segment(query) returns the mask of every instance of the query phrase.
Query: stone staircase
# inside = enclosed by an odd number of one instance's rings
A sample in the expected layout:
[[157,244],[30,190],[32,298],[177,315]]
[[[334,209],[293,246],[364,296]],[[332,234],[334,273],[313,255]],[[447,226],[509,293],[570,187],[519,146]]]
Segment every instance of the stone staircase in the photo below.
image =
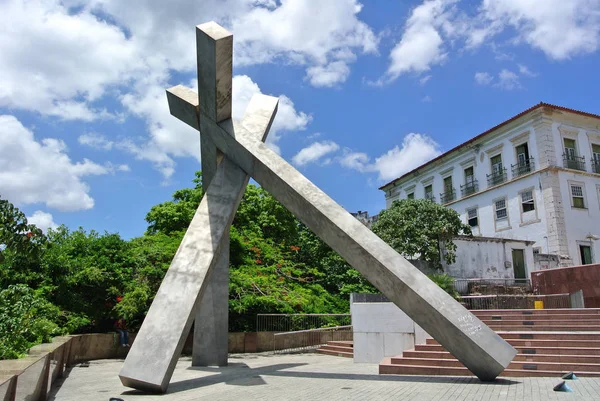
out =
[[326,345],[323,345],[317,349],[317,353],[334,356],[342,357],[353,358],[353,341],[328,341]]
[[[546,310],[485,310],[471,311],[481,320],[517,349],[518,353],[501,376],[510,377],[553,377],[573,370],[578,376],[600,377],[600,309],[548,309]],[[405,351],[401,356],[386,358],[379,365],[379,374],[472,376],[471,372],[433,339],[428,339],[425,344],[415,346],[414,350]]]

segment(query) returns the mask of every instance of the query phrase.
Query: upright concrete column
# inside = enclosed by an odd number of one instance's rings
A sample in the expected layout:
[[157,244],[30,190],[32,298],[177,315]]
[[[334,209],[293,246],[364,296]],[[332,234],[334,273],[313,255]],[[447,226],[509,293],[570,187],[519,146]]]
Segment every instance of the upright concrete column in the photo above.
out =
[[[232,34],[215,23],[209,23],[196,26],[196,40],[198,69],[200,132],[210,129],[211,125],[231,118],[232,100]],[[227,228],[221,244],[222,250],[207,288],[199,303],[194,326],[192,366],[226,366],[228,353],[228,305],[229,269],[229,228]],[[203,187],[206,192],[222,156],[208,135],[201,135],[201,155]]]
[[[247,175],[225,156],[218,167],[160,287],[119,374],[122,383],[126,386],[150,392],[165,392],[190,329],[200,300],[205,301],[205,295],[222,251],[225,238],[249,179]],[[265,139],[277,110],[278,98],[256,94],[252,99],[240,126],[252,128],[253,135],[260,141]],[[192,116],[198,112],[197,97],[190,99],[190,91],[182,87],[174,87],[167,92],[171,113],[193,127],[198,125]],[[220,125],[225,128],[230,136],[235,134],[231,120],[227,120]]]

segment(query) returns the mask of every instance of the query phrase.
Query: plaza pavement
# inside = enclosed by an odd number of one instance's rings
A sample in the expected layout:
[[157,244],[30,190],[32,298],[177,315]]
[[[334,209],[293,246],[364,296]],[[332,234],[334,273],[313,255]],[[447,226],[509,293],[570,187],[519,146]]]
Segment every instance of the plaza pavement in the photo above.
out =
[[567,382],[574,392],[570,393],[554,392],[552,387],[561,381],[559,375],[555,378],[501,378],[493,383],[481,383],[477,378],[459,377],[387,376],[378,374],[378,364],[354,364],[352,359],[335,357],[310,353],[289,355],[255,354],[230,355],[228,368],[191,368],[191,358],[180,358],[167,393],[162,395],[148,395],[122,386],[117,376],[124,360],[103,360],[91,361],[88,367],[74,366],[57,388],[52,391],[48,399],[56,401],[108,401],[111,396],[128,401],[158,400],[162,401],[211,400],[279,400],[413,400],[417,401],[474,400],[516,400],[539,401],[566,400],[600,400],[600,378],[583,378]]

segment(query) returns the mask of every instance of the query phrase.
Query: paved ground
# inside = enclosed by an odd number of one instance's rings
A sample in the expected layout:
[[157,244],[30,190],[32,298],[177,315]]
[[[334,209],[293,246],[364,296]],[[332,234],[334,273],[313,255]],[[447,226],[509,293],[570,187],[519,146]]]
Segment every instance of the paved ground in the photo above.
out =
[[117,376],[123,360],[107,360],[91,361],[89,368],[74,366],[60,387],[52,392],[48,400],[63,401],[108,401],[110,397],[117,397],[126,401],[169,400],[279,400],[388,400],[478,400],[518,400],[539,401],[566,400],[600,400],[600,379],[585,378],[567,382],[575,392],[571,393],[552,392],[553,386],[560,382],[560,378],[521,378],[501,379],[491,384],[484,384],[473,378],[402,376],[379,376],[376,364],[354,364],[351,359],[314,354],[284,355],[248,354],[230,356],[230,365],[225,368],[192,368],[190,358],[181,358],[166,395],[146,395],[122,386]]

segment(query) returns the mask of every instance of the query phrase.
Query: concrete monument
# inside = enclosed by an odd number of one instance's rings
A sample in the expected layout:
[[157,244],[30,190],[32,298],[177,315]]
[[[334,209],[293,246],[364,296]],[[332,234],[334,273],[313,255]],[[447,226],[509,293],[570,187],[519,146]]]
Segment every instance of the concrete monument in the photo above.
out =
[[180,86],[169,89],[167,93],[171,114],[201,132],[203,176],[208,177],[206,193],[160,288],[120,373],[123,385],[147,391],[165,392],[192,322],[196,316],[194,364],[224,364],[222,355],[226,350],[227,326],[223,324],[223,315],[227,314],[226,257],[228,230],[249,178],[254,179],[362,274],[376,287],[482,380],[494,380],[515,356],[516,350],[451,297],[268,147],[263,142],[276,112],[277,99],[262,95],[253,97],[240,124],[231,121],[231,34],[214,23],[197,26],[199,94]]

